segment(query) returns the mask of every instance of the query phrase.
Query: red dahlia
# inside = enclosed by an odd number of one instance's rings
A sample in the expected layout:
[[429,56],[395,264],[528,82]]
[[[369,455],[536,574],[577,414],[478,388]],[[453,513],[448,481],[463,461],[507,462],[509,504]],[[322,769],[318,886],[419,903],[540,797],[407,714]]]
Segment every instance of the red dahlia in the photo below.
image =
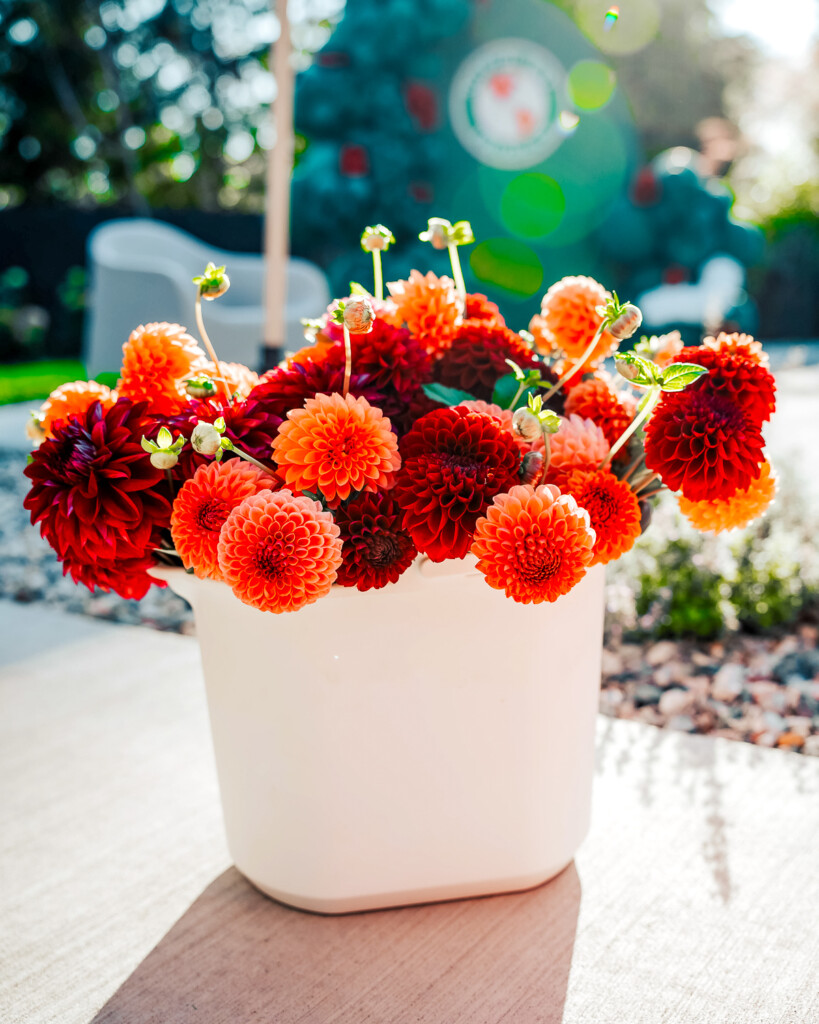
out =
[[92,404],[87,411],[59,425],[53,436],[39,445],[24,473],[33,483],[24,503],[33,523],[39,523],[42,534],[77,581],[114,590],[125,597],[141,596],[153,581],[146,573],[150,553],[159,543],[159,532],[169,525],[171,506],[164,492],[164,472],[154,468],[140,443],[143,433],[150,433],[155,423],[145,418],[146,405],[122,399],[106,410],[99,401]]
[[707,368],[709,373],[690,386],[690,390],[701,390],[728,397],[740,404],[756,422],[766,422],[775,409],[775,380],[767,366],[767,360],[762,352],[761,345],[748,336],[739,334],[727,335],[723,333],[716,338],[707,338],[703,345],[686,347],[672,361],[693,363]]
[[417,551],[410,535],[402,526],[403,512],[392,494],[383,491],[372,494],[364,493],[334,512],[335,520],[340,529],[342,542],[342,565],[338,570],[337,583],[344,586],[355,586],[362,591],[396,582],[413,561]]
[[435,379],[446,386],[461,389],[481,400],[490,401],[495,385],[499,378],[511,372],[506,359],[512,360],[525,370],[540,365],[521,336],[507,327],[480,320],[466,320],[458,328],[451,344],[435,365]]
[[762,434],[758,423],[735,402],[721,394],[694,388],[677,393],[665,393],[646,426],[645,457],[646,467],[659,475],[668,487],[693,501],[728,499],[740,489],[746,489],[759,477],[764,459]]
[[[341,393],[344,380],[344,362],[334,357],[293,364],[285,368],[279,367],[265,374],[248,395],[248,400],[260,414],[285,418],[288,411],[303,407],[306,400],[320,394]],[[380,407],[383,396],[375,386],[369,374],[357,373],[355,366],[348,391],[355,397],[364,397],[373,405]]]
[[[271,446],[283,417],[270,412],[264,402],[248,399],[225,406],[216,401],[194,401],[183,415],[171,419],[168,424],[174,436],[181,434],[188,439],[199,420],[212,423],[221,416],[225,421],[226,427],[224,435],[253,457],[265,463],[271,463]],[[175,475],[178,479],[189,479],[199,466],[212,463],[214,458],[197,453],[190,444],[186,444],[180,453]],[[276,471],[271,467],[271,476]]]
[[417,548],[435,562],[451,558],[463,558],[468,551],[477,519],[485,510],[496,494],[506,491],[519,482],[520,451],[512,435],[501,427],[492,417],[457,407],[439,409],[429,413],[417,421],[400,445],[403,462],[393,493],[404,512],[404,527],[408,529]]
[[473,293],[466,296],[465,319],[473,319],[491,322],[496,325],[505,326],[505,320],[496,304],[480,293]]
[[[375,317],[371,332],[351,335],[352,367],[356,374],[365,375],[374,388],[386,395],[394,392],[400,400],[407,401],[425,383],[431,380],[431,361],[424,346],[405,328],[392,326],[380,317]],[[334,323],[328,323],[326,330],[327,336],[340,343],[327,352],[325,357],[344,369],[344,354],[342,328]]]

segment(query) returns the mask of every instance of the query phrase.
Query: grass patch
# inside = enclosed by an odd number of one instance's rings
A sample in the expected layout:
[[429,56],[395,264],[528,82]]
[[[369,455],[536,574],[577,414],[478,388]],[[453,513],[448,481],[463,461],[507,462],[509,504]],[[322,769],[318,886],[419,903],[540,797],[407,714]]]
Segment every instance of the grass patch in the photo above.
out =
[[85,368],[80,360],[53,360],[0,366],[0,405],[29,401],[42,401],[57,387],[69,381],[86,379]]

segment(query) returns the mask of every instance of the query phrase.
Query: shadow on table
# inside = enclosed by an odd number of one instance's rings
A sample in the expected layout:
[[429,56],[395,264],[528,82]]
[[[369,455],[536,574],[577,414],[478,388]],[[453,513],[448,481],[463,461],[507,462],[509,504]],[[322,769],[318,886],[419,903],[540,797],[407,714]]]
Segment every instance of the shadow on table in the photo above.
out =
[[235,869],[229,869],[210,885],[102,1009],[91,1024],[187,1024],[237,1024],[256,1019],[277,1024],[343,1024],[423,1022],[532,1022],[558,1024],[562,1020],[581,898],[580,879],[573,864],[551,883],[526,893],[328,918],[289,909],[257,893]]

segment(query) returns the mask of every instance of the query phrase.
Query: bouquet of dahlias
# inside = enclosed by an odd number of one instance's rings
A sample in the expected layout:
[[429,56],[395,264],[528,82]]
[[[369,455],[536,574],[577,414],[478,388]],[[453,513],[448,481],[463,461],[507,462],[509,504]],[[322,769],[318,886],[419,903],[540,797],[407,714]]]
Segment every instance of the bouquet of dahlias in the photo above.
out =
[[[32,485],[24,505],[75,581],[139,599],[156,580],[149,571],[158,562],[182,565],[197,576],[223,581],[245,602],[269,612],[295,611],[327,594],[333,584],[365,590],[393,585],[419,555],[437,562],[473,555],[488,584],[522,603],[553,601],[573,588],[591,565],[615,560],[632,546],[649,519],[651,502],[664,488],[677,494],[681,510],[697,528],[714,531],[743,526],[767,508],[777,485],[763,448],[762,426],[774,410],[775,385],[760,345],[747,335],[724,335],[684,348],[678,334],[641,340],[633,350],[619,355],[618,346],[640,328],[641,312],[587,277],[567,277],[549,288],[527,332],[510,329],[494,302],[465,290],[457,248],[472,241],[470,225],[433,219],[421,238],[451,254],[453,277],[414,272],[383,290],[381,258],[394,238],[383,225],[365,229],[361,243],[375,261],[373,294],[359,286],[306,328],[307,345],[261,378],[242,365],[220,362],[205,332],[201,301],[217,299],[230,285],[224,269],[210,265],[196,283],[196,319],[203,346],[176,324],[152,323],[137,328],[125,344],[121,376],[115,392],[92,381],[59,387],[32,418],[31,436],[40,442],[25,471]],[[601,368],[614,356],[613,374]]]

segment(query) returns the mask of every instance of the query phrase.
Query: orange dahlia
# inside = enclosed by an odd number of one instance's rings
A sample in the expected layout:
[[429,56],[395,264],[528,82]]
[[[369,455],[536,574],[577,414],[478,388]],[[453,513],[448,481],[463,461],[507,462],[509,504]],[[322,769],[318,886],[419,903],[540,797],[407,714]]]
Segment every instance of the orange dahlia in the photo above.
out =
[[41,426],[47,438],[53,436],[56,425],[72,416],[82,416],[95,401],[99,401],[104,409],[112,408],[117,399],[117,394],[109,388],[94,381],[76,381],[61,385],[50,394],[40,409]]
[[679,330],[675,330],[657,337],[651,341],[651,359],[662,368],[667,367],[682,352],[684,345]]
[[182,411],[188,400],[185,390],[185,380],[195,375],[206,363],[205,354],[182,326],[162,322],[143,325],[134,330],[123,347],[123,362],[118,391],[121,396],[136,401],[148,401],[150,412],[162,416],[172,416]]
[[561,422],[560,429],[550,438],[551,468],[564,472],[573,468],[590,468],[596,466],[607,456],[610,445],[602,429],[593,420],[581,417],[576,414],[571,414]]
[[679,501],[680,509],[695,528],[716,533],[744,527],[764,513],[773,501],[777,487],[777,481],[769,462],[765,461],[761,467],[760,476],[751,482],[747,488],[739,490],[730,498],[692,501],[680,495]]
[[620,480],[608,470],[592,470],[574,469],[566,475],[562,490],[575,498],[579,506],[588,512],[590,523],[596,534],[592,564],[607,563],[618,558],[632,547],[641,532],[641,512],[638,499],[627,482]]
[[468,293],[466,297],[466,307],[464,313],[464,319],[474,319],[491,322],[496,325],[505,326],[505,321],[497,304],[489,300],[486,295],[479,293]]
[[342,541],[331,513],[324,511],[319,503],[305,496],[295,496],[288,490],[273,491],[264,490],[245,500],[231,511],[221,531],[218,544],[219,567],[225,580],[240,599],[258,609],[278,613],[298,610],[326,595],[335,580],[342,558]]
[[397,439],[387,418],[364,398],[337,394],[320,394],[306,401],[304,408],[289,411],[273,443],[274,457],[287,486],[313,493],[320,492],[331,506],[347,498],[354,492],[389,489],[401,464]]
[[628,427],[636,414],[637,402],[629,393],[616,393],[604,378],[596,377],[581,382],[572,389],[567,397],[565,411],[567,416],[574,414],[593,421],[601,428],[610,446],[614,444]]
[[263,473],[255,466],[239,458],[233,458],[223,462],[210,462],[199,466],[193,476],[184,483],[174,501],[171,522],[171,532],[175,547],[186,568],[192,568],[197,577],[221,579],[217,548],[221,528],[231,511],[247,498],[265,489],[274,489],[278,487],[276,479]]
[[[529,328],[534,337],[537,348],[546,355],[562,353],[571,361],[579,359],[591,343],[602,319],[597,307],[605,306],[611,295],[594,279],[584,276],[566,277],[552,285],[543,297],[540,314],[532,318]],[[618,341],[606,330],[583,365],[590,368],[597,365],[614,352],[618,346]]]
[[549,485],[519,485],[495,497],[485,516],[478,520],[471,549],[478,559],[477,568],[484,574],[489,585],[521,603],[551,602],[569,591],[585,574],[592,561],[595,534],[589,523],[588,513],[578,506],[574,498]]
[[691,362],[706,368],[710,371],[692,385],[690,391],[704,391],[730,398],[745,409],[752,419],[760,423],[767,421],[775,409],[775,380],[768,367],[768,360],[760,344],[748,335],[722,333],[716,338],[707,338],[702,345],[683,348],[675,358],[674,362]]
[[388,288],[395,303],[394,322],[397,326],[406,326],[412,335],[422,343],[430,354],[437,354],[448,348],[451,343],[461,319],[454,282],[448,277],[438,277],[431,272],[425,275],[413,269],[408,279],[389,283]]

